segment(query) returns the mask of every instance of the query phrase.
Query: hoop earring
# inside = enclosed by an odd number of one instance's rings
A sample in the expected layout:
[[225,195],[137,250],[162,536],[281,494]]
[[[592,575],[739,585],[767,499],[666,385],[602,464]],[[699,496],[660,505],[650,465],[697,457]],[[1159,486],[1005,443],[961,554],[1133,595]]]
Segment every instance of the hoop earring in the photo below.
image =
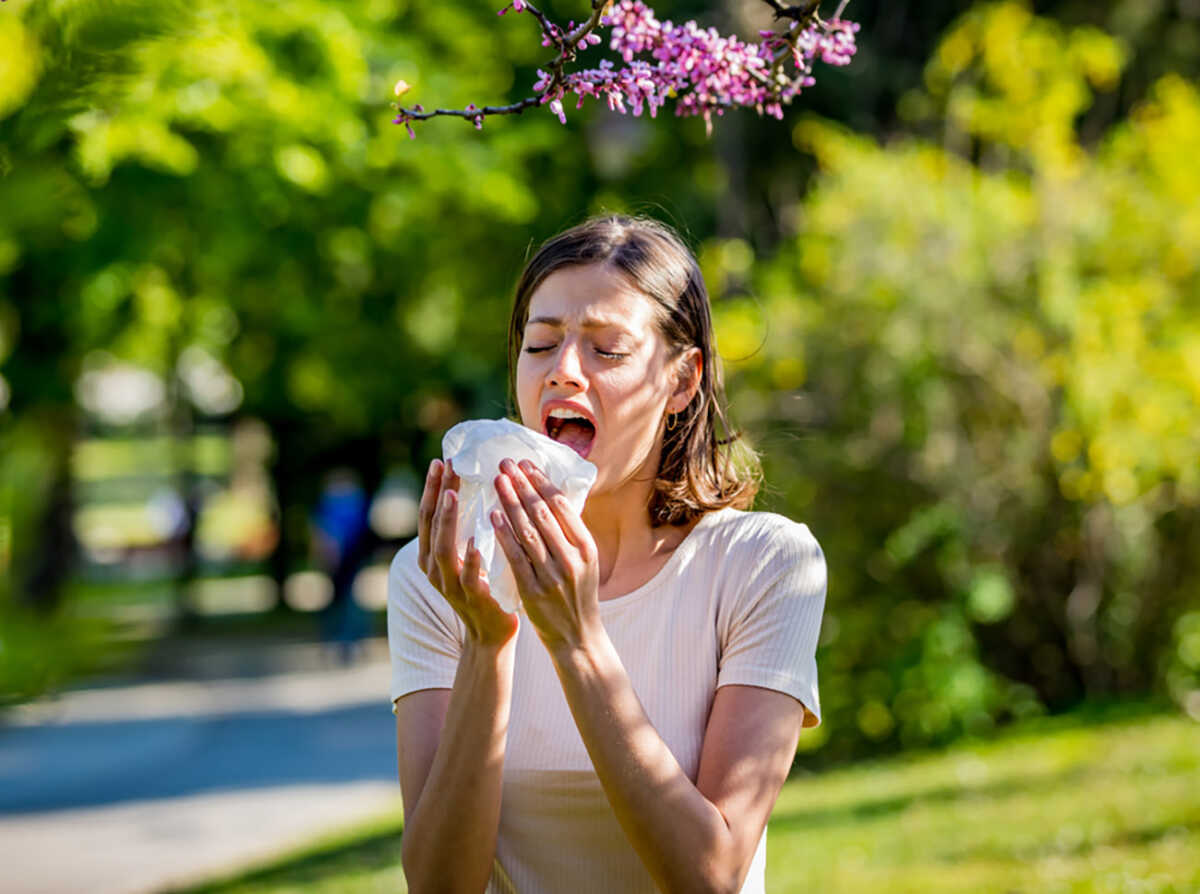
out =
[[666,424],[666,431],[672,431],[677,427],[678,421],[678,414],[672,413],[667,415]]

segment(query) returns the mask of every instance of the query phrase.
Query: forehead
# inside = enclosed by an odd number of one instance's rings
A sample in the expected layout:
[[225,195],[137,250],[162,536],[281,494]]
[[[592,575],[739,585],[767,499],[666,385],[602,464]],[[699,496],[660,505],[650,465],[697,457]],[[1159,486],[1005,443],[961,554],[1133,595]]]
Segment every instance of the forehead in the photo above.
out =
[[638,332],[654,326],[656,309],[652,300],[634,286],[620,273],[604,265],[562,267],[546,277],[534,292],[530,300],[527,325],[537,324],[585,328],[616,327]]

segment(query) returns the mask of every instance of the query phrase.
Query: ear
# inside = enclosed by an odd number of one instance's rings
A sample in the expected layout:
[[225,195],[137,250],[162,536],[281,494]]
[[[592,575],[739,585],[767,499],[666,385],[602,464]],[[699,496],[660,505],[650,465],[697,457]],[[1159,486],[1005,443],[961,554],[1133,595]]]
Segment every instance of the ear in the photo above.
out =
[[676,379],[675,388],[668,400],[667,409],[668,413],[679,413],[688,406],[698,391],[703,377],[703,361],[701,349],[693,346],[685,351],[676,362]]

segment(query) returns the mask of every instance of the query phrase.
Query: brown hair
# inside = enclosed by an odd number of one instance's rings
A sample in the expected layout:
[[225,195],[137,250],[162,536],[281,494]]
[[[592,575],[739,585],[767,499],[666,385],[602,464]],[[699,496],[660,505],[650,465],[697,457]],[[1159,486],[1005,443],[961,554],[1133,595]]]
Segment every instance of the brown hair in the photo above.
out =
[[651,219],[613,215],[592,218],[546,241],[526,264],[516,288],[508,332],[510,402],[516,407],[515,375],[532,295],[548,275],[563,267],[605,264],[620,272],[657,306],[659,329],[674,357],[695,345],[702,354],[702,379],[695,397],[664,429],[661,456],[649,509],[651,525],[684,525],[706,512],[730,506],[741,509],[750,508],[761,478],[757,455],[743,444],[736,444],[742,433],[732,433],[726,414],[722,370],[715,347],[709,299],[695,256],[671,228]]

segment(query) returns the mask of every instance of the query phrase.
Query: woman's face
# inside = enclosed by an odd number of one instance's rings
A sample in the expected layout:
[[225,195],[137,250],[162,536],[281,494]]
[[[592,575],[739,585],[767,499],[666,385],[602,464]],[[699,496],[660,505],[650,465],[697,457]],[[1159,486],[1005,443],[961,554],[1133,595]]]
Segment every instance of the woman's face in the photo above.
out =
[[661,422],[676,384],[669,363],[669,351],[656,323],[654,303],[617,272],[604,265],[562,267],[544,279],[532,295],[516,373],[516,390],[523,424],[568,445],[597,466],[598,476],[592,494],[611,490],[633,477],[651,479],[657,470]]

